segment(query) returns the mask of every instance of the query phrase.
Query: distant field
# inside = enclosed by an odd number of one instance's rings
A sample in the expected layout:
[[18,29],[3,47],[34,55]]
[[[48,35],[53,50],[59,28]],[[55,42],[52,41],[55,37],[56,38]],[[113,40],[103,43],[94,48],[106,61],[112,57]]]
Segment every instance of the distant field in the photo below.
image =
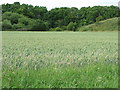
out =
[[116,32],[3,32],[3,53],[2,51],[3,57],[3,88],[117,88],[118,86],[118,68],[117,64],[118,56],[118,33]]

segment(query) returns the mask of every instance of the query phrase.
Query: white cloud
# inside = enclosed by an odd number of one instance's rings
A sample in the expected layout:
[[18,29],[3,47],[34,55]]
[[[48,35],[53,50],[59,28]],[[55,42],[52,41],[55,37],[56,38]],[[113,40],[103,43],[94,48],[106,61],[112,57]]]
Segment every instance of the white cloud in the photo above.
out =
[[1,0],[0,0],[0,4],[7,3],[11,3],[9,4],[16,2],[20,2],[21,4],[25,3],[26,4],[30,4],[36,6],[34,5],[41,6],[45,6],[49,9],[51,9],[57,7],[77,7],[78,8],[90,6],[94,6],[99,5],[104,6],[108,5],[107,6],[113,5],[118,6],[118,4],[119,0],[3,0],[5,1]]

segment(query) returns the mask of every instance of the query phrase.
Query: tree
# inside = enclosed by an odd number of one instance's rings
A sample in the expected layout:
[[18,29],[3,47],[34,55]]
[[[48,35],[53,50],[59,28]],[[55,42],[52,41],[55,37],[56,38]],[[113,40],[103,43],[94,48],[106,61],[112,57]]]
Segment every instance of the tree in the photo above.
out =
[[11,11],[17,13],[19,12],[17,12],[20,7],[20,3],[18,2],[14,2],[11,6]]
[[5,19],[10,20],[12,25],[15,24],[19,23],[18,22],[18,19],[22,16],[20,14],[16,13],[9,12],[5,12],[3,15],[3,21]]
[[98,23],[104,18],[102,16],[98,16],[96,19],[96,24],[100,24]]
[[12,25],[13,24],[17,24],[18,23],[18,19],[22,16],[16,13],[13,13],[10,18],[11,20]]
[[32,30],[43,31],[47,31],[48,29],[48,24],[41,20],[36,20],[34,24],[31,29]]
[[68,30],[75,31],[76,29],[77,23],[75,22],[76,23],[70,22],[67,27]]
[[25,29],[26,31],[25,26],[25,25],[21,23],[17,23],[19,24],[14,24],[13,27],[14,30],[24,30]]
[[11,17],[10,17],[12,14],[12,12],[5,12],[4,14],[3,12],[2,18],[3,20],[8,19],[6,20],[11,20]]
[[17,20],[19,21],[17,22],[24,24],[24,25],[28,25],[29,21],[29,18],[28,18],[24,16],[23,16]]
[[5,30],[12,29],[12,25],[10,21],[11,20],[4,20],[2,23],[2,29]]
[[[45,31],[45,30],[49,30],[49,28],[54,28],[59,27],[64,29],[63,25],[64,26],[67,26],[67,28],[73,31],[75,31],[79,24],[80,27],[83,26],[90,24],[97,23],[101,20],[103,20],[115,17],[119,17],[120,15],[120,9],[116,6],[101,6],[87,7],[83,7],[80,9],[73,7],[69,8],[67,7],[55,8],[51,10],[48,11],[46,7],[36,6],[29,5],[27,4],[22,4],[21,6],[19,2],[16,2],[12,4],[2,4],[2,9],[3,15],[2,19],[5,20],[5,19],[10,20],[10,21],[12,25],[17,24],[17,25],[20,24],[20,25],[23,24],[24,28],[28,29],[33,29],[33,28]],[[101,16],[102,18],[102,19],[100,18]]]

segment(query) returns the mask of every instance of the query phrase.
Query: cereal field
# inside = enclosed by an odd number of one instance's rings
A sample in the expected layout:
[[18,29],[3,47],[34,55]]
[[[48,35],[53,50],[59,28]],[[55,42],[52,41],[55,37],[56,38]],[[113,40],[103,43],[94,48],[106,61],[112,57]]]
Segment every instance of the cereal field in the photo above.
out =
[[7,31],[2,33],[3,37],[3,48],[2,55],[3,53],[2,74],[3,78],[2,79],[3,88],[117,88],[118,86],[118,68],[117,64],[118,56],[118,33],[116,32],[11,32]]

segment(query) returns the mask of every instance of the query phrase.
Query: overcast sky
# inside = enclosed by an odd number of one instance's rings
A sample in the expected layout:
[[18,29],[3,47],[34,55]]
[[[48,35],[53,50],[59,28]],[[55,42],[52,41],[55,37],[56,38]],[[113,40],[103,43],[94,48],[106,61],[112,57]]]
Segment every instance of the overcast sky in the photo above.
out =
[[23,3],[35,6],[37,5],[38,6],[46,6],[48,10],[49,10],[56,7],[76,7],[80,9],[81,7],[94,6],[98,5],[103,6],[108,6],[113,5],[118,6],[118,4],[119,0],[0,0],[0,4],[4,4],[5,3],[6,4],[7,3],[11,4],[15,2],[20,2],[22,5]]

